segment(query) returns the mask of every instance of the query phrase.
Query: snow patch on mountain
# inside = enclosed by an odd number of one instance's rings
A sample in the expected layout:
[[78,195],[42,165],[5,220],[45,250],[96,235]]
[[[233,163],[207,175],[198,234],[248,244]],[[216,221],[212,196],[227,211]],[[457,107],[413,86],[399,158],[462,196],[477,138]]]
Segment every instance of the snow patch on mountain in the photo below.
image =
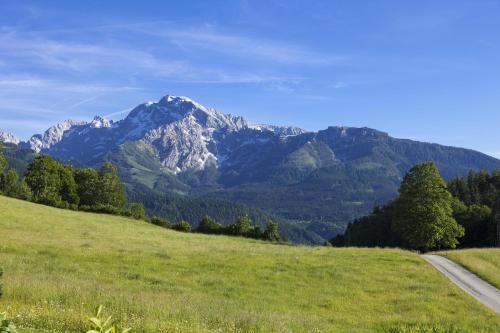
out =
[[108,128],[112,126],[113,122],[113,121],[100,116],[95,116],[90,125],[91,128]]
[[37,134],[31,137],[27,144],[32,149],[37,152],[39,152],[43,149],[50,149],[54,145],[60,142],[68,131],[72,130],[75,126],[81,126],[87,124],[86,122],[82,121],[77,121],[69,119],[62,122],[51,127],[45,131],[43,135]]
[[294,136],[302,134],[307,133],[307,131],[303,129],[297,127],[287,126],[278,126],[274,125],[258,124],[250,124],[249,128],[260,131],[269,131],[280,136]]
[[10,133],[0,131],[0,142],[7,143],[9,143],[17,145],[21,142],[21,140],[12,134]]
[[265,125],[250,125],[245,118],[220,112],[215,109],[206,107],[187,97],[167,95],[156,102],[146,102],[137,106],[122,121],[114,122],[96,115],[91,122],[68,120],[51,127],[43,133],[32,136],[24,145],[38,152],[44,152],[68,160],[77,160],[83,163],[90,162],[110,151],[127,142],[141,142],[143,147],[157,156],[160,164],[165,170],[175,173],[191,170],[202,170],[209,165],[222,166],[228,157],[229,148],[225,138],[236,132],[239,144],[251,143],[266,144],[274,136],[278,138],[298,135],[306,132],[300,128]]

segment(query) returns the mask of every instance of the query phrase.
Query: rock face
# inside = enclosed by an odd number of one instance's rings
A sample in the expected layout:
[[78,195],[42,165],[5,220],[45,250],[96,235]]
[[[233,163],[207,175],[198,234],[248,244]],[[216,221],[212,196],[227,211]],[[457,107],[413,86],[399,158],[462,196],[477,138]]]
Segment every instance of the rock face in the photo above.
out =
[[62,122],[53,126],[48,129],[43,134],[37,134],[31,137],[31,138],[27,143],[28,147],[32,149],[37,152],[44,150],[49,150],[63,139],[65,135],[70,135],[72,131],[75,127],[82,126],[86,125],[86,122],[70,120],[66,120]]
[[25,145],[38,152],[44,152],[68,160],[77,160],[85,164],[91,163],[125,142],[131,142],[140,141],[143,146],[157,158],[164,170],[176,173],[191,170],[203,170],[207,165],[220,166],[224,161],[224,156],[220,156],[220,151],[226,151],[223,142],[224,138],[232,133],[248,130],[260,133],[271,133],[279,137],[292,136],[306,132],[298,128],[262,125],[256,126],[249,125],[244,118],[222,113],[214,109],[207,108],[186,97],[180,97],[167,95],[157,102],[149,102],[136,106],[124,120],[114,123],[104,118],[97,116],[90,122],[67,120],[50,128],[42,135],[34,135]]
[[0,131],[0,142],[7,143],[9,143],[17,145],[20,143],[20,139],[13,135],[13,134]]

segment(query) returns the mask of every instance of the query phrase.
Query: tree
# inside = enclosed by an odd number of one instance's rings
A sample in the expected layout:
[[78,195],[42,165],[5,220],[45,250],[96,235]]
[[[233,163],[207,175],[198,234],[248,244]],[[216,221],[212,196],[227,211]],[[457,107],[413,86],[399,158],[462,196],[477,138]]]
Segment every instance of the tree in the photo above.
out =
[[27,184],[31,191],[32,195],[32,200],[38,203],[64,208],[69,208],[76,209],[79,202],[79,198],[77,192],[77,187],[74,179],[73,168],[56,162],[52,157],[45,155],[40,155],[34,159],[28,167],[25,179]]
[[272,241],[280,241],[280,237],[278,224],[275,222],[271,220],[269,220],[266,229],[264,232],[263,236],[265,240]]
[[255,226],[251,226],[249,232],[248,232],[243,236],[256,239],[263,239],[264,237],[263,233],[259,225],[253,225]]
[[132,218],[139,220],[147,220],[147,216],[145,210],[145,209],[142,203],[130,203],[129,206],[129,213]]
[[12,197],[16,197],[19,192],[19,185],[18,176],[14,169],[10,169],[4,174],[0,174],[0,190],[4,195]]
[[452,209],[453,207],[453,215],[456,220],[464,229],[465,233],[464,237],[460,238],[460,247],[477,247],[492,246],[494,243],[493,238],[492,221],[493,215],[492,210],[489,206],[473,204],[469,206],[466,205],[457,198],[453,198]]
[[124,186],[120,180],[118,176],[118,170],[112,163],[106,162],[102,167],[99,172],[98,190],[97,199],[100,205],[107,206],[111,207],[115,209],[123,210],[127,201]]
[[61,188],[61,179],[60,179],[58,163],[53,160],[50,156],[45,155],[37,156],[28,167],[25,179],[32,193],[32,201],[39,203],[59,207],[61,204],[61,196],[59,192]]
[[77,186],[77,193],[80,199],[80,206],[88,207],[89,208],[94,206],[99,203],[99,199],[101,195],[99,185],[99,175],[98,171],[92,168],[84,168],[75,170],[74,178]]
[[30,201],[32,199],[32,195],[31,190],[27,184],[24,178],[23,178],[20,183],[19,186],[19,192],[17,197],[22,200],[26,200]]
[[8,164],[7,161],[4,156],[3,151],[3,145],[1,141],[0,144],[0,173],[3,173]]
[[59,193],[61,197],[61,200],[64,204],[65,208],[77,209],[79,204],[79,197],[77,191],[77,185],[75,181],[73,168],[69,166],[60,164],[58,166],[58,170],[60,181],[60,186]]
[[246,214],[241,216],[240,216],[237,222],[229,227],[231,233],[235,235],[239,235],[242,236],[246,235],[250,232],[251,228],[251,223],[248,215]]
[[197,232],[209,234],[218,234],[222,232],[223,226],[222,225],[218,223],[213,219],[208,216],[204,216],[196,230]]
[[394,204],[394,215],[392,227],[401,237],[407,247],[424,251],[431,249],[444,247],[455,248],[458,243],[457,238],[464,236],[464,230],[452,216],[452,196],[433,161],[414,166],[404,178],[400,188],[399,195]]
[[0,174],[0,192],[7,196],[8,196],[24,200],[30,200],[31,196],[31,193],[29,188],[24,180],[19,181],[18,175],[14,169],[10,169],[4,174]]

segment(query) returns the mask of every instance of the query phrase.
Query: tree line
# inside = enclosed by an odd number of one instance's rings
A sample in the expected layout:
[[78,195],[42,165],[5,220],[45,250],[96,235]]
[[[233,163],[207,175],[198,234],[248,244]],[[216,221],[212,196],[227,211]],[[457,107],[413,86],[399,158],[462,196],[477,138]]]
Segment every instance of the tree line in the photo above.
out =
[[252,224],[249,216],[245,214],[239,217],[235,223],[225,226],[219,223],[214,219],[208,216],[204,216],[196,229],[192,230],[192,227],[190,223],[184,220],[180,221],[179,223],[173,224],[168,220],[155,216],[151,218],[151,223],[163,227],[185,232],[193,231],[199,233],[218,235],[240,236],[244,237],[264,240],[276,242],[281,240],[278,225],[275,221],[269,220],[265,230],[261,230],[260,226]]
[[375,207],[372,213],[356,220],[348,225],[344,234],[334,237],[330,242],[333,246],[400,247],[425,251],[436,249],[463,247],[482,247],[499,245],[496,238],[497,230],[500,226],[500,171],[495,171],[491,175],[484,171],[472,172],[466,177],[454,179],[446,183],[440,175],[435,163],[429,162],[413,167],[404,178],[399,191],[399,196],[393,201],[384,206]]
[[[124,184],[119,180],[117,167],[107,161],[99,170],[92,168],[77,168],[59,162],[47,155],[37,155],[28,166],[24,177],[20,178],[15,170],[9,167],[3,153],[3,148],[0,143],[0,194],[16,198],[59,208],[94,212],[128,216],[138,220],[143,220],[164,227],[186,232],[191,232],[192,226],[188,221],[182,220],[174,224],[164,218],[157,216],[149,218],[142,203],[135,202],[129,203],[127,197]],[[280,241],[278,226],[276,222],[269,220],[266,229],[262,231],[259,226],[251,224],[250,217],[244,213],[235,223],[228,226],[224,226],[208,216],[204,217],[194,232],[210,234],[219,234],[239,236],[274,241]]]

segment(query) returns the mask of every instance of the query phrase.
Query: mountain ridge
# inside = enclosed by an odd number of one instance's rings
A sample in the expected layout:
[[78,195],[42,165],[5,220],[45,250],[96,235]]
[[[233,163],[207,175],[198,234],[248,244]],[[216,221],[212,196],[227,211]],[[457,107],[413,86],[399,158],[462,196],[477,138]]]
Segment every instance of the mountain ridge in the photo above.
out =
[[334,126],[315,132],[310,132],[294,127],[252,124],[242,117],[226,114],[204,106],[188,98],[167,95],[156,102],[147,102],[137,106],[122,120],[113,122],[97,116],[90,122],[67,121],[51,127],[43,135],[36,135],[20,145],[51,155],[59,159],[90,166],[98,166],[105,161],[111,161],[119,166],[121,179],[130,185],[141,184],[157,192],[170,192],[198,197],[212,197],[256,207],[312,231],[324,239],[328,239],[344,229],[347,223],[371,210],[375,204],[383,204],[395,197],[402,177],[413,165],[430,160],[435,161],[445,179],[461,176],[472,170],[500,168],[500,160],[472,150],[394,138],[387,133],[366,127],[361,128]]

